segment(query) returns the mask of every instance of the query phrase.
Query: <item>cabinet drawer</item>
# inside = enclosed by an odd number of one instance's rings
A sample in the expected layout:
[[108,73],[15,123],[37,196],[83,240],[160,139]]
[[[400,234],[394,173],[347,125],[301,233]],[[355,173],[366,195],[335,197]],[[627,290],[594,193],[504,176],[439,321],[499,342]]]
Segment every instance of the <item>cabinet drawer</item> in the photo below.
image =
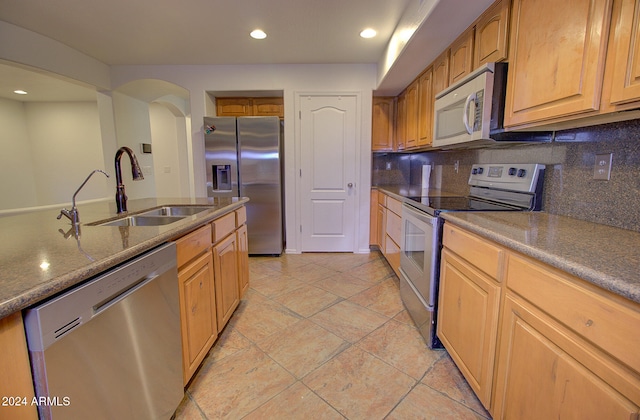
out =
[[640,306],[629,301],[623,301],[616,296],[574,277],[551,268],[516,255],[510,255],[507,267],[507,286],[512,290],[578,334],[613,356],[636,371],[640,373],[640,334]]
[[221,217],[217,219],[212,222],[213,229],[212,238],[213,242],[215,243],[219,241],[228,235],[235,230],[236,224],[236,216],[235,212],[233,212]]
[[498,275],[502,261],[504,257],[504,251],[500,248],[490,243],[486,240],[447,223],[445,223],[443,235],[443,245],[484,272],[490,275],[494,279],[499,280]]
[[389,235],[385,235],[385,253],[384,255],[388,262],[391,267],[397,275],[399,275],[400,259],[400,249],[398,245]]
[[180,267],[209,249],[211,245],[211,225],[206,225],[176,240],[177,254],[177,265]]
[[240,226],[246,223],[247,218],[246,213],[246,207],[243,206],[235,211],[236,217],[236,226]]
[[391,211],[398,215],[401,215],[402,209],[402,203],[394,198],[388,197],[387,200],[387,209]]
[[387,211],[386,220],[386,233],[396,244],[400,244],[401,242],[402,221],[400,216],[390,211]]
[[387,206],[387,195],[381,192],[379,192],[378,197],[378,203],[385,207]]

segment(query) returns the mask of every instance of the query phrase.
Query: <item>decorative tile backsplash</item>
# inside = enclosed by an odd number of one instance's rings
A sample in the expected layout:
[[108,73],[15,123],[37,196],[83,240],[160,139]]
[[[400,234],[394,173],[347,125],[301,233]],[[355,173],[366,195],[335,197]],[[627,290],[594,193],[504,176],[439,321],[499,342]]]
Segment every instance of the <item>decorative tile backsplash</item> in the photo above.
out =
[[[372,185],[385,185],[420,184],[422,165],[432,164],[430,187],[458,194],[467,194],[469,189],[467,183],[472,163],[541,163],[546,165],[543,198],[543,211],[636,231],[640,231],[640,120],[623,122],[557,132],[554,141],[550,143],[504,146],[491,148],[411,153],[373,153]],[[611,176],[609,181],[594,180],[595,154],[613,153]]]

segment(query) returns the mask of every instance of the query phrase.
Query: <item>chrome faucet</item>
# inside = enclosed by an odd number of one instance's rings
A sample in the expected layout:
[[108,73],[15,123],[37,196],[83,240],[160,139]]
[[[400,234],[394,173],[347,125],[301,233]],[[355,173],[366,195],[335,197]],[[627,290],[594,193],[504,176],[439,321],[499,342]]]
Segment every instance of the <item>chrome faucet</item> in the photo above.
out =
[[110,175],[101,170],[97,169],[92,171],[85,180],[75,192],[72,198],[72,207],[69,211],[66,208],[61,210],[59,216],[58,214],[57,219],[59,219],[63,216],[67,217],[71,222],[74,227],[78,226],[80,220],[78,211],[76,205],[76,196],[81,189],[82,189],[89,179],[95,172],[99,172],[104,174],[108,179]]
[[122,178],[120,161],[123,153],[126,153],[129,157],[131,163],[133,180],[136,181],[145,179],[144,178],[136,157],[131,149],[127,147],[122,147],[116,152],[115,159],[115,166],[117,189],[116,197],[117,213],[127,212],[127,197],[125,191],[125,187]]

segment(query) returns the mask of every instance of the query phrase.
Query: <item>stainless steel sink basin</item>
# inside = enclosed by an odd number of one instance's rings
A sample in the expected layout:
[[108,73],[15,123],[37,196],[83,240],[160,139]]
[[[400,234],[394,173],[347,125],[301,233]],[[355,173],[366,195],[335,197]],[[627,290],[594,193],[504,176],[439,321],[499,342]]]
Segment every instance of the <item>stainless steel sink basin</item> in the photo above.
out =
[[204,211],[211,210],[211,207],[199,206],[166,206],[151,210],[141,213],[141,215],[148,216],[190,216]]
[[100,226],[158,226],[170,224],[184,219],[187,216],[162,216],[140,215],[133,215],[107,222],[97,224]]
[[122,218],[104,222],[100,222],[89,223],[93,226],[160,226],[170,224],[181,220],[190,216],[213,209],[212,207],[204,206],[195,206],[185,205],[183,206],[165,206],[149,210],[138,214],[127,216]]

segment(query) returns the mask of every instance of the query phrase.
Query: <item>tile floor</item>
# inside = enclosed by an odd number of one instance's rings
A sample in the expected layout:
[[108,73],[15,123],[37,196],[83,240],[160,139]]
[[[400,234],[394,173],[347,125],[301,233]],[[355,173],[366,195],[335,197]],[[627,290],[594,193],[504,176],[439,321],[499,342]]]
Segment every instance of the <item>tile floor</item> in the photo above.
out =
[[177,419],[490,419],[445,350],[428,350],[400,301],[398,279],[378,251],[367,254],[308,254],[250,258],[251,286],[236,312],[187,388],[184,400],[175,414]]

